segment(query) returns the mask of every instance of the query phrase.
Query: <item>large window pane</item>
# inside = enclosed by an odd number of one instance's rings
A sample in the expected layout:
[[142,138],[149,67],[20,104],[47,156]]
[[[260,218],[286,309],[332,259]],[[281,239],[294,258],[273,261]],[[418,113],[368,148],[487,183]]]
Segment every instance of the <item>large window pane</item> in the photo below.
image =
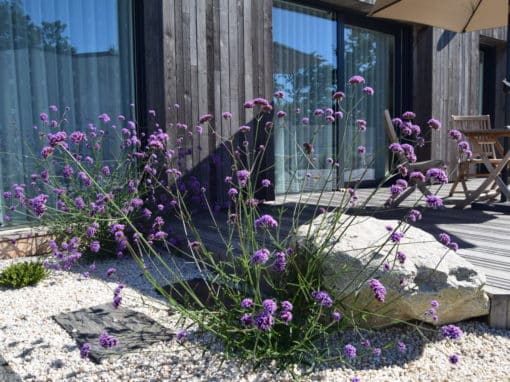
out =
[[[368,123],[366,132],[358,133],[357,126],[347,126],[346,137],[342,152],[344,156],[345,170],[344,181],[360,179],[361,175],[364,180],[381,179],[384,175],[387,156],[385,130],[383,124],[383,115],[384,109],[390,107],[393,103],[394,75],[394,39],[393,35],[359,27],[345,25],[344,31],[344,70],[346,80],[354,75],[361,75],[366,79],[366,83],[375,89],[375,95],[368,97],[367,101],[359,104],[355,111],[352,120],[361,119],[366,119]],[[359,89],[347,86],[348,101],[352,101],[346,105],[347,109],[352,108],[353,97],[350,93],[354,89],[359,95]],[[367,155],[357,155],[356,148],[363,144],[366,148]]]
[[[275,180],[277,193],[296,192],[302,189],[321,189],[331,171],[331,165],[326,162],[326,158],[334,156],[333,133],[333,125],[325,122],[324,116],[314,117],[312,112],[318,108],[330,108],[332,104],[331,95],[336,88],[335,82],[336,72],[336,21],[333,13],[282,1],[275,1],[273,11],[273,39],[274,75],[275,90],[285,90],[286,96],[281,102],[279,109],[283,108],[288,114],[284,127],[275,126]],[[313,145],[314,151],[313,156],[303,155],[304,143]],[[303,117],[310,118],[310,123],[306,125],[301,122]],[[301,113],[296,113],[297,108],[301,109]],[[329,182],[335,182],[334,178]]]
[[[69,129],[86,130],[89,123],[98,124],[98,114],[105,113],[114,116],[121,114],[132,118],[130,104],[134,102],[132,56],[131,0],[0,0],[0,101],[0,191],[4,191],[14,183],[26,183],[29,175],[37,170],[34,165],[33,155],[38,155],[40,148],[39,132],[32,127],[38,120],[40,111],[48,112],[48,105],[57,105],[61,110],[66,106],[71,107],[67,117]],[[118,149],[105,138],[104,155],[113,158]],[[19,217],[17,223],[22,223],[24,219]]]

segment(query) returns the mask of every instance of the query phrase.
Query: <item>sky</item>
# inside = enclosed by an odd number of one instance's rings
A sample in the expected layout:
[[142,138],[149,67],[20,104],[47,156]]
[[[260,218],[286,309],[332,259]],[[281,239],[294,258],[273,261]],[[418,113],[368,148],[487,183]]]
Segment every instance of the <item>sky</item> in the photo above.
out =
[[[63,23],[67,24],[65,35],[69,37],[71,44],[76,48],[77,53],[96,52],[101,52],[109,50],[111,48],[118,49],[118,23],[117,0],[22,0],[22,5],[25,11],[36,25],[40,26],[43,21],[54,21],[59,20]],[[130,1],[118,0],[127,5]]]

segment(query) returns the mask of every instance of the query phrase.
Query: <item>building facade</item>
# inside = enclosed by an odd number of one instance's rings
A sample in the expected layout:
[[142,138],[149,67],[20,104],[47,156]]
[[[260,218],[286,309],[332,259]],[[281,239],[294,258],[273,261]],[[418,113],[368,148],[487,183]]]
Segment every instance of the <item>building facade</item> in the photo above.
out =
[[[505,116],[501,83],[505,66],[506,28],[460,34],[429,27],[370,18],[366,16],[373,1],[347,0],[302,1],[294,0],[0,0],[0,141],[0,187],[4,190],[14,183],[24,183],[33,166],[29,153],[38,147],[39,136],[32,124],[49,105],[71,106],[71,124],[85,128],[90,123],[97,123],[97,114],[122,115],[137,120],[140,126],[147,126],[147,109],[155,110],[160,127],[165,125],[173,138],[171,124],[177,120],[193,126],[202,114],[213,113],[216,131],[224,137],[234,136],[241,125],[255,124],[253,110],[243,108],[243,102],[260,96],[272,100],[274,91],[283,89],[288,95],[278,107],[310,114],[314,109],[331,107],[331,94],[338,90],[346,91],[346,80],[353,75],[361,74],[376,91],[360,112],[369,123],[362,141],[343,133],[335,123],[321,129],[315,145],[319,164],[327,157],[336,157],[341,164],[335,176],[335,184],[347,184],[351,179],[344,174],[355,174],[368,166],[365,178],[374,182],[384,177],[388,163],[382,113],[387,108],[396,116],[406,110],[415,110],[421,123],[432,117],[440,119],[447,128],[451,114],[491,114],[494,126],[501,127]],[[267,176],[273,181],[274,189],[261,197],[271,198],[274,193],[295,192],[305,175],[301,163],[288,159],[295,156],[296,142],[309,141],[313,126],[296,128],[302,116],[289,112],[287,122],[291,128],[276,130],[266,150]],[[225,176],[230,175],[230,165],[214,134],[202,134],[195,146],[201,147],[186,158],[187,166],[207,185],[211,200],[226,201]],[[438,132],[425,132],[431,141],[419,154],[420,159],[437,158],[453,164],[454,154],[448,143],[445,128]],[[355,160],[351,150],[362,143],[370,155],[363,160]],[[218,117],[227,110],[234,116],[227,122]],[[318,179],[325,169],[318,165],[316,170]],[[20,218],[14,226],[27,223]]]

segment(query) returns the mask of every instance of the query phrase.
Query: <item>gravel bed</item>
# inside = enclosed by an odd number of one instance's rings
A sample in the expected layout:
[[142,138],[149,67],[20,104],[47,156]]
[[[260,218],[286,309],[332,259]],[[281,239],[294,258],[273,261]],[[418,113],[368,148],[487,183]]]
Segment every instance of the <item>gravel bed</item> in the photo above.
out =
[[[52,271],[51,276],[36,286],[15,290],[0,289],[0,355],[23,381],[259,381],[292,381],[289,373],[276,373],[271,366],[254,371],[249,363],[224,359],[220,344],[216,344],[210,335],[192,333],[182,345],[173,340],[163,341],[138,352],[107,360],[99,365],[81,359],[76,344],[66,332],[52,319],[52,315],[110,302],[113,290],[119,281],[125,283],[123,306],[146,314],[174,332],[183,328],[177,314],[169,315],[162,299],[145,279],[133,260],[109,258],[94,262],[98,268],[86,279],[78,272]],[[490,329],[482,320],[471,320],[459,324],[465,334],[460,341],[439,340],[436,334],[431,332],[423,337],[409,327],[394,327],[366,335],[375,346],[384,346],[389,342],[403,341],[408,346],[405,353],[399,352],[395,346],[384,350],[379,360],[372,357],[360,357],[351,365],[327,365],[311,374],[304,374],[303,370],[297,370],[303,380],[350,381],[355,375],[362,381],[510,381],[510,331]],[[175,265],[184,278],[196,277],[199,273],[195,267],[179,258],[175,258]],[[341,338],[332,339],[338,348],[351,341],[363,353],[359,336],[352,332],[345,332]],[[105,270],[111,267],[116,267],[119,280],[104,280]],[[0,260],[0,270],[14,262],[26,259]],[[447,358],[454,353],[460,355],[460,362],[454,365]],[[0,367],[0,382],[15,380],[3,374]],[[86,270],[89,264],[82,264],[82,270]]]

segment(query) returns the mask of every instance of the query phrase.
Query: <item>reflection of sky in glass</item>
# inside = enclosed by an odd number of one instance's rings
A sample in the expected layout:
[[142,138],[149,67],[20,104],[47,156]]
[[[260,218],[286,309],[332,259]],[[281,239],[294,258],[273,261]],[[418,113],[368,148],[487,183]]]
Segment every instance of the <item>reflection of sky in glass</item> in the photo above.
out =
[[100,52],[107,51],[112,48],[118,50],[118,33],[117,0],[23,0],[22,7],[35,25],[41,26],[42,21],[51,22],[58,20],[67,25],[64,35],[68,37],[72,46],[76,48],[77,53],[96,52]]
[[274,7],[273,10],[273,41],[307,54],[315,53],[323,58],[332,65],[336,65],[335,50],[335,46],[331,42],[337,41],[335,37],[336,31],[336,25],[335,21],[316,16]]

